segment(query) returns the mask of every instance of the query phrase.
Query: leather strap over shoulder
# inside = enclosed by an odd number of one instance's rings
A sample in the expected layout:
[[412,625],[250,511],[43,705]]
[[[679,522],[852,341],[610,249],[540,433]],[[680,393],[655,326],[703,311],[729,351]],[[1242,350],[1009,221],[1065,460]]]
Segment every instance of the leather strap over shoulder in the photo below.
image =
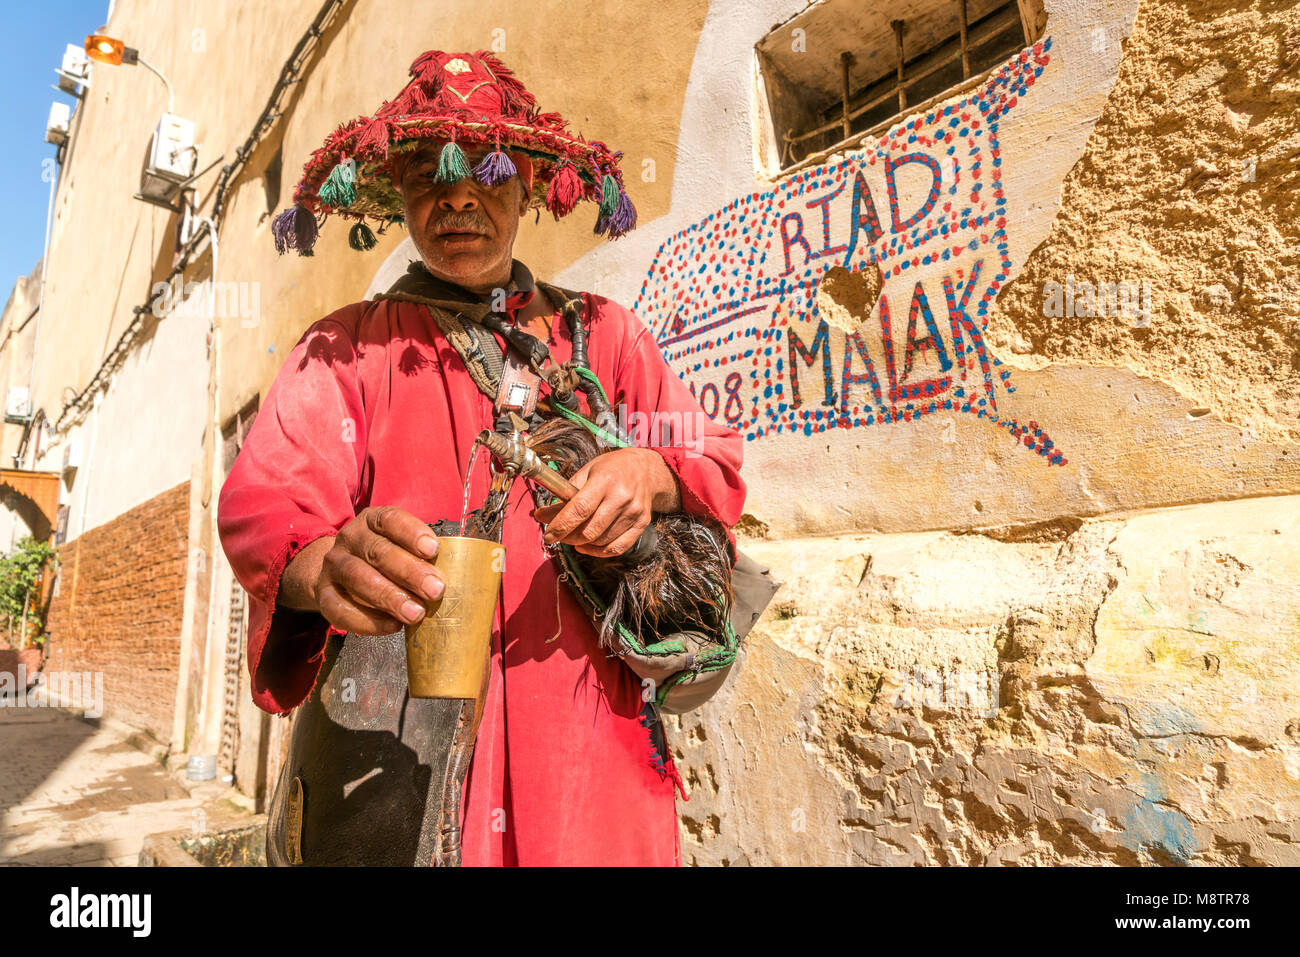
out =
[[587,343],[587,332],[585,320],[585,301],[581,292],[554,286],[541,281],[535,281],[536,287],[542,291],[560,311],[569,331],[572,344],[572,360],[577,365],[588,368]]
[[[433,278],[421,264],[413,263],[406,273],[375,299],[416,303],[426,307],[445,336],[464,362],[477,388],[495,401],[498,395],[504,368],[504,356],[493,333],[502,336],[512,350],[521,356],[535,373],[545,378],[544,369],[552,358],[545,343],[492,312],[487,305],[464,291]],[[587,365],[585,314],[585,304],[581,293],[534,280],[534,284],[559,309],[571,335],[573,364]],[[562,399],[570,387],[560,389]]]
[[535,280],[535,286],[543,291],[557,308],[561,308],[577,299],[579,308],[582,308],[582,292],[556,286],[539,280]]

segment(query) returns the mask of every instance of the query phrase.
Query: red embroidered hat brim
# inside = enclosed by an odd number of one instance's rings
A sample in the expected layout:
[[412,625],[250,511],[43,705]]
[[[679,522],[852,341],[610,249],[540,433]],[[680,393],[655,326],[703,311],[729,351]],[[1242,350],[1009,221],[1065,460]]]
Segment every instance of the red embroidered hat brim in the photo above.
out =
[[[544,206],[559,219],[585,200],[599,205],[595,231],[616,239],[636,226],[636,211],[624,188],[618,154],[602,143],[571,134],[559,113],[539,113],[533,96],[494,55],[486,52],[451,54],[431,50],[417,58],[410,71],[412,79],[395,99],[384,104],[374,115],[353,120],[338,127],[308,161],[294,195],[295,206],[277,216],[272,228],[278,250],[294,249],[309,256],[319,228],[330,214],[356,220],[348,240],[355,249],[370,249],[375,243],[367,218],[383,226],[402,220],[403,203],[392,181],[396,159],[432,140],[443,142],[437,178],[449,183],[468,175],[487,185],[500,185],[516,172],[508,153],[525,153],[534,166],[532,205]],[[459,144],[494,148],[472,169]]]

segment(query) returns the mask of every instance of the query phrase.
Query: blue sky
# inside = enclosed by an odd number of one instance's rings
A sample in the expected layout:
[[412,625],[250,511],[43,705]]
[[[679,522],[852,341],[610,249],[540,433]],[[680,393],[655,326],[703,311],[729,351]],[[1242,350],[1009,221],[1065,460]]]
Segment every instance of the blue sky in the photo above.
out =
[[5,228],[0,229],[0,304],[7,299],[16,279],[30,272],[42,255],[49,185],[41,179],[42,161],[55,155],[55,148],[43,140],[51,102],[58,100],[74,104],[76,100],[50,87],[58,80],[53,70],[59,66],[67,43],[79,44],[106,21],[110,0],[40,0],[36,2],[6,5],[6,72],[9,78],[3,85],[4,150],[0,150],[0,183],[4,183]]

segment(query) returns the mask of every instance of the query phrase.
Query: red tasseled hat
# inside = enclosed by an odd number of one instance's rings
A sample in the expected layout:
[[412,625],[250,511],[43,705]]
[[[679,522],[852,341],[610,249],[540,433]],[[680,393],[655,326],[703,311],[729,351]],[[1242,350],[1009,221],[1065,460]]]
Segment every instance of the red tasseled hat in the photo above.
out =
[[[605,144],[572,135],[559,113],[539,113],[534,97],[497,57],[483,50],[473,54],[429,51],[417,58],[409,71],[412,79],[395,99],[387,102],[372,116],[359,118],[340,126],[310,158],[294,194],[295,206],[277,215],[272,227],[278,251],[293,248],[309,256],[319,228],[330,213],[357,220],[348,237],[353,249],[370,249],[376,240],[365,219],[377,220],[381,228],[402,219],[404,205],[391,179],[400,159],[427,139],[447,140],[440,156],[438,179],[452,183],[468,175],[495,187],[518,172],[508,153],[523,153],[534,165],[532,205],[543,205],[558,218],[571,212],[583,198],[600,204],[594,231],[616,239],[636,226],[636,211],[624,189],[619,159]],[[491,144],[494,150],[471,169],[458,143]]]

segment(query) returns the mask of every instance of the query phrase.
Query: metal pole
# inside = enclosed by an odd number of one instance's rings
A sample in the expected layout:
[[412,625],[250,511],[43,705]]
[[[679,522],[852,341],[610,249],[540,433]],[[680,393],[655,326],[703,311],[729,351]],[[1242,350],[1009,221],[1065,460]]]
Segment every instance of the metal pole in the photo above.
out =
[[1018,0],[1018,9],[1026,46],[1032,45],[1034,41],[1035,23],[1034,11],[1030,7],[1026,0]]
[[840,54],[842,73],[842,110],[843,138],[848,139],[851,134],[850,99],[850,67],[854,58],[851,52],[845,51]]
[[169,101],[167,113],[174,113],[174,97],[172,87],[167,77],[141,57],[137,56],[137,60],[138,64],[153,72],[164,84],[167,90]]
[[904,85],[904,43],[903,39],[904,21],[900,19],[890,22],[896,36],[897,81],[898,104],[900,112],[906,109],[907,104],[906,91]]
[[971,71],[968,44],[968,23],[967,0],[959,0],[960,20],[960,42],[963,80],[969,78]]

